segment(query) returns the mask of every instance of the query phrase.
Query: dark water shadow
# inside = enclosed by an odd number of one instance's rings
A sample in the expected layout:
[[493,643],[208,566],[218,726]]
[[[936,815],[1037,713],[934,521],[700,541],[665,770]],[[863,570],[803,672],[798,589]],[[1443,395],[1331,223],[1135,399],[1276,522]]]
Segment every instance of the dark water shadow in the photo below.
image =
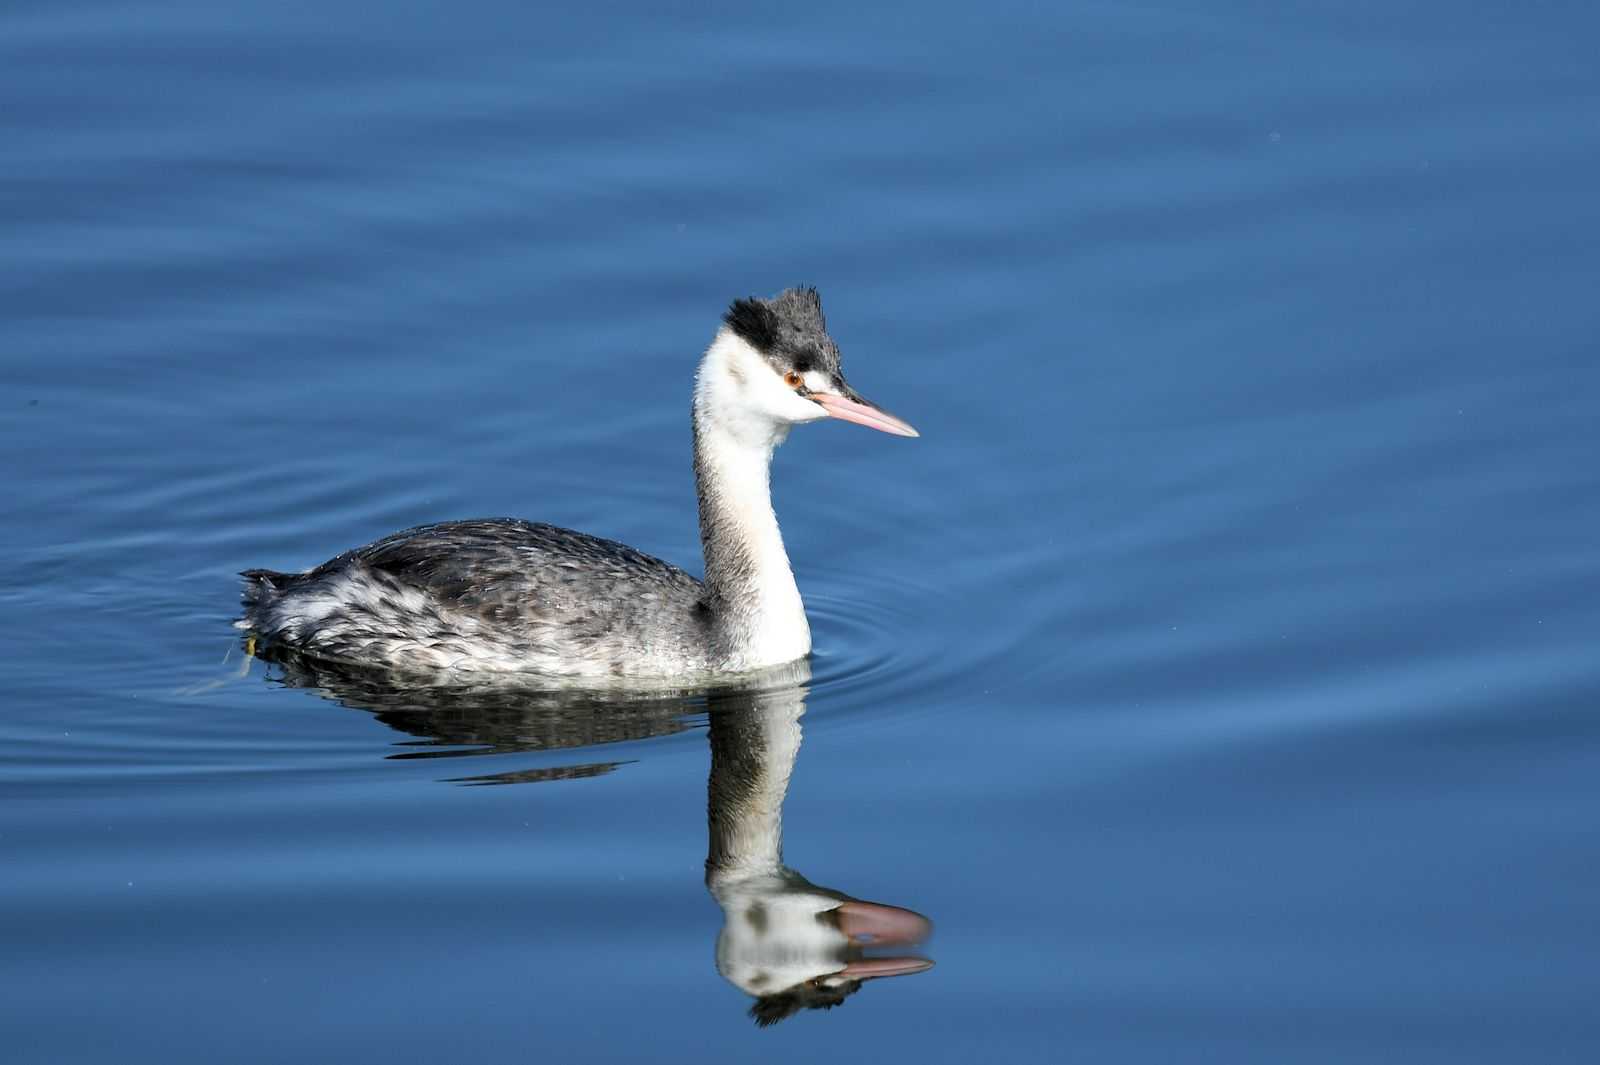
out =
[[[469,758],[490,755],[573,751],[678,734],[694,726],[694,717],[707,710],[708,689],[675,689],[600,691],[549,688],[536,682],[512,677],[475,681],[434,674],[406,675],[270,649],[261,655],[273,666],[273,679],[286,686],[310,690],[341,705],[368,712],[389,727],[412,738],[392,758],[400,760]],[[626,760],[587,759],[564,765],[447,778],[446,782],[471,785],[509,784],[600,776],[624,764]]]
[[782,863],[782,808],[800,748],[811,668],[807,662],[705,687],[606,691],[554,689],[508,677],[474,682],[431,676],[407,676],[269,650],[276,681],[370,713],[416,745],[397,758],[462,758],[516,752],[583,751],[581,759],[561,766],[450,778],[450,782],[480,785],[526,783],[605,775],[626,762],[594,757],[594,747],[681,733],[705,715],[711,747],[704,882],[725,918],[716,940],[716,966],[721,977],[753,997],[750,1016],[763,1028],[804,1010],[825,1010],[841,1004],[871,980],[924,972],[934,963],[912,949],[932,935],[931,921],[910,909],[861,899],[814,883]]

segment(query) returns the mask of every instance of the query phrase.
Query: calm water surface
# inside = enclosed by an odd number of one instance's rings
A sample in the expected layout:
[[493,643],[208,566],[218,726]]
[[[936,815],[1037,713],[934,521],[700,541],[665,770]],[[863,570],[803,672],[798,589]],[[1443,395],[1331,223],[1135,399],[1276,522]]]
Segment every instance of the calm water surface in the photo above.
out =
[[[1593,1061],[1600,1050],[1595,998],[1600,880],[1600,299],[1600,85],[1590,4],[830,5],[710,8],[200,3],[166,4],[13,2],[0,15],[0,457],[0,662],[0,1017],[10,1062],[343,1061]],[[690,374],[728,298],[817,283],[855,385],[924,431],[906,442],[835,424],[798,431],[776,460],[775,497],[817,639],[809,671],[747,687],[627,698],[394,685],[380,677],[244,661],[231,628],[242,567],[300,568],[411,523],[508,513],[587,529],[698,569],[687,421]],[[793,880],[756,898],[707,892],[707,859],[743,785],[776,800]],[[815,956],[871,976],[837,1006],[756,1027],[750,983],[810,978]],[[803,906],[850,897],[936,929],[848,951]],[[760,901],[782,948],[751,972],[740,914]]]

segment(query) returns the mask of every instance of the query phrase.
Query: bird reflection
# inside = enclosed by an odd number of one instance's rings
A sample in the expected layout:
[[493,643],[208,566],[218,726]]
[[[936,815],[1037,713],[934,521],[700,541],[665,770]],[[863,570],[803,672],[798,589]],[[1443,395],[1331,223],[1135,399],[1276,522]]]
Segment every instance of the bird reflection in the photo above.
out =
[[[688,716],[706,711],[707,690],[671,689],[607,692],[552,689],[506,677],[494,681],[462,682],[446,674],[406,675],[369,667],[316,659],[272,648],[259,654],[275,667],[275,679],[288,686],[309,689],[345,706],[367,711],[394,730],[415,737],[397,759],[458,758],[495,754],[584,750],[608,744],[682,733],[693,725]],[[608,773],[624,762],[597,760],[552,767],[448,778],[453,783],[489,785],[591,777]]]
[[745,694],[737,706],[714,706],[710,713],[711,770],[708,786],[708,827],[707,886],[724,913],[724,925],[717,942],[716,963],[723,978],[757,998],[750,1011],[759,1026],[771,1025],[803,1009],[826,1009],[838,1005],[870,979],[921,972],[933,964],[924,958],[895,952],[925,940],[932,929],[927,919],[908,909],[864,901],[812,883],[782,863],[781,809],[800,746],[805,688],[793,684],[776,689]]
[[[725,918],[716,943],[716,967],[724,979],[755,998],[749,1014],[763,1028],[803,1010],[837,1007],[870,980],[925,971],[932,962],[908,950],[929,937],[931,923],[910,909],[866,901],[813,883],[782,863],[782,807],[799,751],[810,669],[804,661],[713,687],[604,691],[553,690],[506,681],[449,683],[268,651],[279,681],[368,712],[414,740],[402,758],[469,756],[502,753],[577,750],[677,733],[694,726],[694,714],[707,714],[711,751],[705,884]],[[453,782],[478,785],[519,783],[603,775],[626,763],[602,758],[553,767],[450,778]]]

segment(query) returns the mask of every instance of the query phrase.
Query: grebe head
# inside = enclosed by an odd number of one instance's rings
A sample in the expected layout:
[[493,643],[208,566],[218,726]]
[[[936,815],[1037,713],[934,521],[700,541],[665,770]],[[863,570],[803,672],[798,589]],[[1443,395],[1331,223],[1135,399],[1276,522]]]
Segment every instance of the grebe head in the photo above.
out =
[[933,962],[915,953],[899,953],[897,947],[913,948],[928,938],[933,925],[921,914],[899,907],[860,900],[811,884],[787,869],[778,875],[712,888],[724,911],[725,922],[716,944],[716,964],[722,977],[757,999],[749,1012],[759,1026],[766,1027],[804,1009],[827,1009],[842,1003],[868,980],[919,973],[933,967]]
[[790,288],[771,299],[748,298],[735,300],[724,316],[724,324],[702,364],[696,388],[696,413],[724,426],[740,438],[757,443],[780,443],[792,426],[834,417],[899,436],[918,437],[914,427],[857,394],[843,377],[839,347],[827,332],[820,297],[813,287]]

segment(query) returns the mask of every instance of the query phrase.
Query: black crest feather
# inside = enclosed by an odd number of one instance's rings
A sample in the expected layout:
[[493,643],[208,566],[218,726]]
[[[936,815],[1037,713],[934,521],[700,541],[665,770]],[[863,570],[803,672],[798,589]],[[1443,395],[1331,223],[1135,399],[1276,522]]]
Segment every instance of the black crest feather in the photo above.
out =
[[780,293],[770,301],[770,305],[781,319],[788,322],[798,329],[826,332],[826,324],[819,292],[814,286],[796,286]]
[[758,351],[767,351],[773,347],[777,339],[778,323],[776,314],[766,302],[753,298],[734,299],[724,317],[724,321],[729,328]]
[[828,1010],[839,1005],[862,987],[861,980],[852,980],[834,987],[817,987],[806,982],[781,992],[758,997],[748,1011],[758,1027],[769,1027],[804,1009]]
[[813,286],[805,286],[801,290],[809,303],[814,309],[819,325],[826,331],[826,322],[819,291]]

